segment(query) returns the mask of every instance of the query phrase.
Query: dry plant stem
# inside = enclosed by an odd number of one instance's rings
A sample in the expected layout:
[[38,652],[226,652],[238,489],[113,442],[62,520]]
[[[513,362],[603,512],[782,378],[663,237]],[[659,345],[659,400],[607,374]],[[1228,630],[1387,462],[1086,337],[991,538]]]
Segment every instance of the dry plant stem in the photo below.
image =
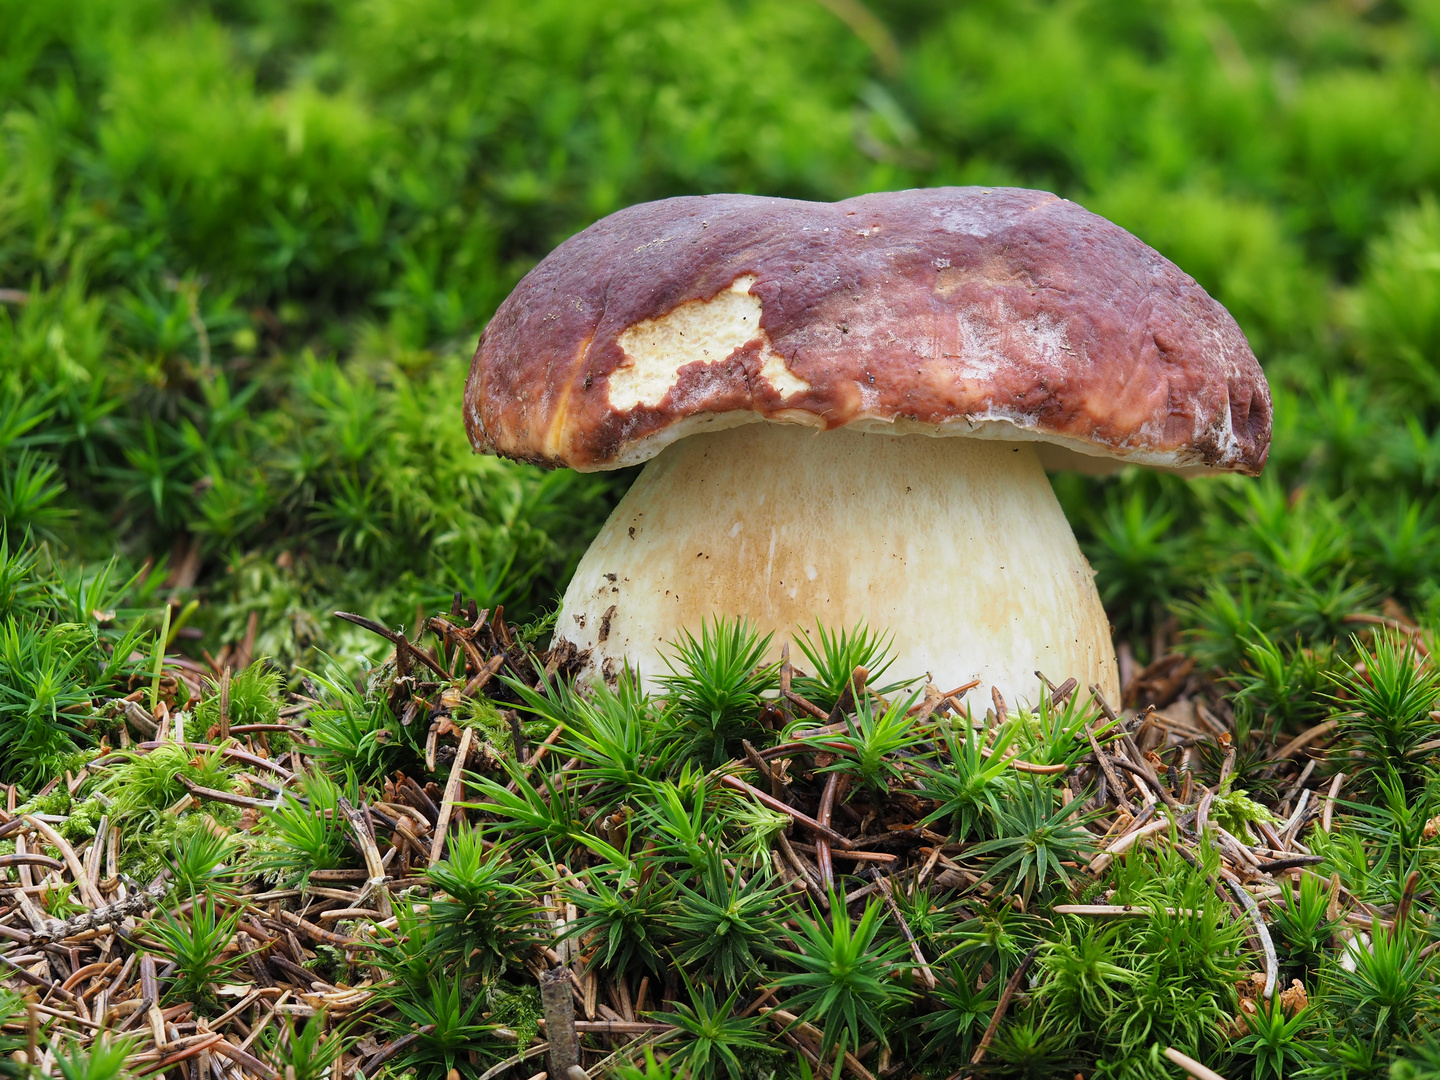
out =
[[1413,869],[1407,877],[1402,892],[1401,898],[1396,910],[1395,923],[1397,927],[1408,920],[1419,880],[1419,872]]
[[25,815],[24,819],[33,830],[38,833],[53,847],[60,851],[66,865],[73,877],[82,896],[90,908],[104,907],[106,901],[89,879],[72,846],[52,828],[46,823],[31,815]]
[[211,1034],[201,1038],[180,1050],[166,1056],[143,1068],[136,1071],[136,1076],[146,1076],[152,1073],[164,1070],[196,1056],[203,1050],[210,1048],[224,1038],[219,1034]]
[[1328,833],[1331,829],[1334,805],[1340,788],[1345,778],[1345,773],[1337,773],[1332,781],[1325,800],[1321,818],[1321,830]]
[[[823,835],[816,838],[816,857],[822,891],[828,896],[834,889],[834,868],[832,860],[830,844]],[[817,814],[817,820],[822,826],[829,827],[841,774],[837,772],[829,775],[823,790]]]
[[1268,822],[1256,821],[1254,826],[1271,846],[1271,853],[1288,851],[1284,841]]
[[542,1004],[545,1017],[550,1070],[551,1076],[565,1076],[570,1067],[579,1064],[579,1050],[569,969],[555,968],[543,972],[540,977]]
[[66,990],[58,983],[43,979],[17,964],[7,956],[0,954],[0,961],[12,968],[12,975],[31,985],[43,988],[49,993],[54,993],[71,1003],[75,1000],[75,995]]
[[158,733],[158,725],[148,711],[137,701],[127,701],[124,706],[126,721],[134,727],[144,736],[148,738],[154,738]]
[[1197,836],[1202,836],[1207,832],[1209,809],[1213,802],[1215,792],[1207,791],[1199,803],[1196,811],[1195,832]]
[[363,943],[357,939],[334,933],[317,926],[291,911],[281,909],[280,918],[308,936],[314,941],[339,947],[353,947]]
[[[187,740],[186,748],[193,752],[218,752],[224,756],[251,766],[262,768],[274,773],[286,781],[294,778],[290,772],[274,762],[234,747],[216,746]],[[145,753],[165,745],[165,741],[151,741],[138,744],[133,748],[136,752]]]
[[1163,1052],[1166,1058],[1181,1068],[1196,1080],[1226,1080],[1222,1076],[1190,1057],[1168,1046]]
[[1168,829],[1170,822],[1165,818],[1159,818],[1122,835],[1091,859],[1089,866],[1090,872],[1097,876],[1105,870],[1117,855],[1121,854],[1143,838]]
[[66,863],[43,855],[28,854],[19,854],[0,856],[0,868],[24,865],[36,866],[53,870],[61,870],[66,869]]
[[519,1064],[548,1050],[548,1044],[537,1044],[523,1050],[491,1067],[479,1076],[478,1080],[494,1080],[514,1066]]
[[1280,836],[1288,849],[1300,824],[1304,821],[1309,805],[1311,793],[1310,789],[1305,789],[1297,803],[1295,809],[1280,829]]
[[1228,780],[1233,770],[1239,749],[1230,739],[1225,739],[1225,753],[1217,780],[1216,791],[1220,792],[1226,789]]
[[[1090,691],[1093,699],[1107,719],[1119,731],[1121,740],[1131,764],[1140,769],[1139,773],[1172,811],[1180,811],[1179,805],[1160,781],[1149,761],[1139,749],[1130,733],[1120,723],[1120,718],[1106,700],[1098,685],[1090,685]],[[1124,761],[1117,758],[1117,764],[1125,765]]]
[[945,693],[936,692],[931,697],[931,692],[935,689],[933,683],[927,685],[925,700],[907,711],[907,715],[914,716],[917,724],[923,723],[930,715],[943,706],[954,708],[961,695],[965,694],[979,686],[983,680],[975,678]]
[[[890,864],[898,861],[899,856],[888,853],[857,850],[853,851],[831,851],[831,858],[855,862],[864,862],[886,864]],[[809,853],[815,847],[797,841],[792,843],[792,847],[798,852]]]
[[774,988],[767,988],[762,990],[758,997],[747,1006],[745,1010],[738,1014],[738,1018],[744,1018],[752,1015],[768,1001],[773,1000],[775,993]]
[[387,877],[377,844],[364,813],[352,805],[343,795],[339,797],[339,806],[349,822],[355,834],[365,862],[368,876],[365,889],[356,905],[360,907],[368,896],[375,895],[381,918],[388,919],[393,913],[390,897],[385,885]]
[[429,861],[431,865],[439,861],[443,852],[449,822],[454,810],[454,805],[459,795],[465,765],[473,738],[474,728],[465,727],[462,732],[459,746],[446,787],[432,844]]
[[1123,783],[1110,760],[1101,748],[1094,734],[1092,726],[1087,723],[1084,727],[1091,748],[1106,780],[1121,810],[1128,814],[1134,814],[1133,808],[1124,793]]
[[798,705],[801,709],[814,718],[823,721],[829,721],[829,715],[800,695],[787,689],[784,693],[784,697],[792,703]]
[[1008,708],[1004,697],[997,686],[992,686],[991,694],[996,720],[998,725],[1002,726],[1008,721]]
[[720,783],[749,795],[768,808],[789,816],[795,821],[819,836],[824,836],[835,847],[850,850],[853,846],[849,839],[833,829],[749,785],[734,775],[725,775],[720,778]]
[[1275,755],[1277,759],[1287,758],[1325,737],[1338,726],[1338,720],[1330,719],[1311,727],[1293,738],[1282,747]]
[[906,939],[913,957],[929,990],[933,991],[937,984],[936,978],[900,909],[894,898],[892,885],[887,876],[877,875],[875,883],[889,910]]
[[[575,1021],[574,1026],[577,1032],[588,1034],[613,1035],[627,1035],[651,1033],[667,1033],[677,1030],[673,1025],[662,1023],[625,1020],[600,1020],[598,1021]],[[542,1020],[541,1027],[545,1031],[545,1025]]]
[[809,892],[815,897],[825,910],[829,911],[829,901],[830,893],[822,885],[818,870],[814,868],[796,852],[785,832],[781,830],[775,834],[777,842],[785,858],[791,865]]
[[[1075,692],[1079,685],[1078,680],[1071,676],[1052,690],[1052,706],[1059,707]],[[1037,670],[1036,675],[1043,678]]]
[[197,784],[188,777],[181,775],[176,777],[193,797],[240,807],[260,810],[271,809],[275,804],[275,800],[259,799],[207,788]]
[[747,740],[742,740],[742,748],[748,764],[768,783],[772,797],[783,801],[784,795],[784,787],[778,776],[773,772],[755,747]]
[[982,1062],[989,1047],[1015,993],[1038,953],[1041,946],[1035,945],[1024,957],[1006,984],[991,1020],[971,1059],[971,1066],[977,1066]]
[[1237,838],[1216,823],[1213,829],[1223,851],[1227,853],[1237,865],[1254,869],[1259,867],[1259,859]]
[[1058,775],[1068,771],[1072,766],[1065,764],[1043,765],[1026,761],[1016,758],[1010,758],[1007,763],[1018,772],[1040,775]]
[[463,689],[462,696],[473,696],[483,689],[505,663],[506,655],[501,651],[490,659]]
[[438,616],[429,618],[426,624],[431,631],[443,636],[447,640],[453,640],[459,643],[466,657],[467,669],[477,672],[484,669],[487,662],[472,640],[473,634],[468,628],[457,626],[446,619]]
[[[795,1014],[786,1010],[777,1008],[768,1008],[761,1011],[769,1019],[781,1022],[787,1030],[797,1031],[812,1039],[817,1047],[824,1045],[824,1034],[819,1028],[802,1020]],[[845,1069],[858,1080],[876,1080],[873,1076],[853,1053],[846,1049],[843,1060]]]
[[425,1025],[419,1029],[406,1035],[383,1047],[364,1062],[360,1069],[367,1077],[372,1075],[383,1064],[412,1045],[418,1042],[434,1029],[434,1025]]
[[352,613],[336,611],[334,616],[357,625],[391,641],[396,646],[397,652],[404,651],[417,658],[436,673],[447,684],[451,677],[439,662],[424,649],[408,641],[403,633],[391,630],[381,624],[367,618]]
[[1256,934],[1262,946],[1266,964],[1266,980],[1263,992],[1264,1000],[1269,1001],[1273,995],[1278,978],[1278,960],[1275,948],[1259,908],[1254,899],[1241,885],[1231,883],[1231,890],[1246,909],[1256,929]]
[[1325,861],[1323,856],[1311,855],[1302,855],[1289,858],[1260,861],[1259,868],[1262,873],[1272,874],[1281,871],[1315,865]]
[[221,676],[219,688],[218,715],[219,739],[222,744],[230,738],[229,710],[231,685],[231,668],[226,666]]
[[234,1045],[227,1040],[222,1040],[211,1048],[214,1052],[227,1058],[243,1069],[260,1076],[266,1077],[270,1080],[279,1080],[281,1074],[265,1063],[249,1054],[241,1048]]
[[1281,800],[1282,805],[1287,804],[1303,789],[1313,773],[1318,762],[1319,758],[1311,758],[1307,762],[1300,774]]

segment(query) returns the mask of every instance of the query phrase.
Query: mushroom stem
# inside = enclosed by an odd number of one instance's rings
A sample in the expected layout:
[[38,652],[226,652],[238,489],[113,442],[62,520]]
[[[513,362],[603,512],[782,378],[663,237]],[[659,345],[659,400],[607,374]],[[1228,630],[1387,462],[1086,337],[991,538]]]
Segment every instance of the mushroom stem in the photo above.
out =
[[975,705],[990,700],[992,686],[1011,702],[1038,700],[1037,669],[1056,682],[1072,677],[1118,698],[1118,669],[1106,619],[1089,569],[1032,446],[976,438],[886,434],[759,423],[683,439],[652,460],[617,507],[579,564],[562,604],[556,634],[591,652],[589,673],[611,678],[627,659],[650,685],[668,670],[663,658],[682,628],[698,635],[703,620],[719,616],[749,617],[763,632],[774,631],[773,654],[803,629],[867,626],[892,635],[897,660],[889,676],[923,676],[945,687],[980,678]]

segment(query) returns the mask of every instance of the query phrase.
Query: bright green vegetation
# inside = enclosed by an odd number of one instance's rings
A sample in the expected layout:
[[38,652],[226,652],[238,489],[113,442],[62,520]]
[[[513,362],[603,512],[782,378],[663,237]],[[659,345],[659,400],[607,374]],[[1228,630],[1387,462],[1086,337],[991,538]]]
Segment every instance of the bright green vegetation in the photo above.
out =
[[25,547],[0,535],[0,697],[0,783],[23,782],[27,787],[82,764],[81,748],[93,745],[97,706],[140,675],[144,667],[131,659],[156,634],[145,634],[137,613],[122,606],[154,595],[138,580],[121,581],[113,562],[102,567],[65,569],[55,563],[51,552]]
[[1389,595],[1416,613],[1436,611],[1440,386],[1440,99],[1434,88],[1440,21],[1430,3],[964,3],[876,0],[859,36],[818,1],[679,0],[305,3],[62,2],[0,6],[0,288],[0,424],[0,506],[12,534],[54,538],[78,558],[164,559],[174,600],[205,599],[190,624],[213,654],[258,615],[257,655],[317,664],[316,647],[348,659],[378,643],[326,616],[340,606],[399,625],[458,590],[526,617],[547,607],[625,479],[542,473],[470,455],[458,416],[464,368],[485,319],[521,274],[563,237],[624,204],[681,193],[734,189],[830,200],[866,190],[945,183],[1025,184],[1059,191],[1131,228],[1191,272],[1236,314],[1268,368],[1278,400],[1270,475],[1261,486],[1128,475],[1100,483],[1060,477],[1060,493],[1096,567],[1113,619],[1143,662],[1172,603],[1189,602],[1182,623],[1211,628],[1203,662],[1242,663],[1250,621],[1288,657],[1298,635],[1327,639],[1345,613]]
[[[1233,1019],[1258,954],[1211,884],[1215,853],[1198,848],[1198,870],[1162,843],[1118,860],[1097,884],[1082,869],[1105,822],[1065,780],[1089,753],[1084,696],[977,731],[959,720],[918,729],[879,636],[861,626],[812,633],[794,688],[828,713],[860,665],[872,684],[840,732],[776,731],[775,679],[744,626],[714,623],[679,643],[660,699],[626,686],[589,696],[515,669],[450,714],[489,750],[481,832],[462,829],[366,960],[316,952],[329,981],[381,978],[394,1005],[382,1035],[434,1026],[387,1070],[439,1076],[515,1052],[493,1030],[534,1031],[533,938],[584,951],[604,978],[651,979],[651,1009],[679,1030],[644,1076],[829,1076],[840,1047],[941,1078],[968,1060],[1025,954],[1040,947],[987,1052],[986,1069],[1012,1076],[1179,1076],[1158,1050],[1170,1044],[1229,1076],[1440,1077],[1434,977],[1437,670],[1374,620],[1440,631],[1440,14],[1434,0],[869,1],[772,0],[0,1],[0,782],[79,845],[105,820],[124,831],[121,870],[147,881],[164,866],[179,884],[147,940],[177,965],[166,991],[210,1009],[239,894],[361,867],[343,807],[377,801],[398,772],[427,782],[426,729],[390,691],[386,641],[327,614],[340,607],[397,627],[449,607],[454,592],[525,621],[523,647],[544,646],[546,612],[628,477],[550,473],[470,454],[458,409],[467,362],[486,319],[521,275],[561,239],[622,205],[675,194],[731,190],[821,199],[917,184],[1018,184],[1053,189],[1120,223],[1174,259],[1234,312],[1266,367],[1277,401],[1274,445],[1264,479],[1189,481],[1133,469],[1112,478],[1054,477],[1124,648],[1148,674],[1131,701],[1202,701],[1232,740],[1197,739],[1195,784],[1215,788],[1209,819],[1245,839],[1294,808],[1293,769],[1271,760],[1287,740],[1327,720],[1313,802],[1345,771],[1333,831],[1302,834],[1321,862],[1263,905],[1286,985],[1301,979],[1311,1004]],[[783,818],[718,785],[714,769],[784,739],[796,741],[791,778],[810,813],[833,776],[848,807],[895,806],[960,847],[945,856],[982,884],[896,888],[894,910],[873,894],[836,913],[825,889],[803,900],[769,868]],[[117,745],[126,696],[183,711],[192,740],[219,724],[216,688],[161,661],[239,645],[254,617],[256,664],[231,682],[230,724],[274,723],[292,691],[317,700],[295,745],[309,767],[278,801],[231,758],[174,747],[113,757],[74,793],[41,787]],[[254,1043],[282,1073],[319,1077],[343,1045],[334,1029],[291,1021]],[[796,1064],[748,1006],[765,984],[823,1033],[825,1065]],[[1180,913],[1101,923],[1050,908],[1114,888],[1116,901]],[[61,1076],[113,1077],[129,1050],[120,1042],[58,1054]],[[188,784],[273,802],[249,832],[234,805],[183,809]],[[546,765],[513,777],[512,707],[530,744],[563,727]],[[575,903],[578,920],[559,944],[527,914],[538,904]],[[24,1046],[23,1008],[0,992],[0,1051]],[[894,913],[902,912],[939,981],[923,987]],[[44,910],[61,917],[81,906],[70,885],[48,892]],[[1335,919],[1364,903],[1382,915],[1377,930]],[[1016,774],[1005,753],[1070,772]],[[216,903],[173,914],[194,889]]]
[[[17,809],[66,817],[63,832],[83,851],[104,820],[119,823],[118,868],[147,882],[168,870],[161,901],[119,947],[159,961],[161,1006],[224,1024],[261,969],[314,1004],[347,1001],[344,1016],[286,1014],[254,1050],[276,1072],[318,1077],[333,1063],[351,1070],[394,1043],[366,1076],[439,1080],[452,1069],[473,1080],[533,1043],[540,1014],[536,972],[568,961],[598,1018],[650,1021],[609,1049],[585,1036],[591,1075],[792,1080],[833,1072],[942,1080],[981,1056],[977,1077],[1177,1077],[1167,1047],[1234,1079],[1432,1077],[1440,1028],[1436,920],[1440,883],[1440,781],[1429,713],[1440,699],[1440,674],[1400,637],[1384,630],[1346,640],[1317,708],[1336,730],[1310,773],[1273,755],[1287,736],[1279,720],[1237,713],[1225,736],[1186,736],[1167,719],[1129,723],[1159,778],[1102,790],[1091,737],[1114,769],[1138,760],[1096,702],[1037,689],[1038,707],[958,714],[934,692],[897,684],[886,698],[845,683],[854,650],[817,648],[792,685],[842,686],[839,726],[824,726],[782,690],[779,666],[735,670],[760,644],[746,623],[713,622],[676,646],[664,695],[646,694],[627,678],[582,694],[533,655],[506,665],[488,698],[461,699],[466,672],[422,698],[387,662],[364,692],[332,679],[290,717],[281,797],[227,805],[278,783],[243,760],[166,741],[93,760],[73,797],[61,786]],[[426,858],[436,809],[399,777],[445,783],[461,728],[449,727],[430,770],[421,738],[396,719],[412,699],[436,703],[438,725],[483,707],[516,716],[529,753],[480,735],[440,859]],[[41,1032],[82,1075],[118,1076],[104,1043],[77,1039],[74,1024],[46,1019]],[[337,769],[332,723],[344,716],[349,738],[393,747],[384,768]],[[238,699],[273,716],[285,702],[276,680],[246,673]],[[756,800],[778,786],[787,804],[839,833],[828,856],[817,833]],[[56,919],[86,911],[71,881],[38,896]],[[372,827],[389,899],[372,893],[361,831]],[[0,1039],[23,1030],[23,1001],[0,992]],[[878,671],[889,661],[884,645],[858,628],[824,640],[860,642]],[[1222,714],[1236,698],[1218,683],[1191,699]],[[718,751],[716,715],[743,732],[736,755]],[[1103,853],[1132,824],[1159,824],[1121,854]],[[212,696],[186,706],[172,689],[161,700],[187,718],[204,710]],[[1274,968],[1256,934],[1250,907],[1267,926]],[[121,1009],[140,992],[132,981],[110,1004]],[[465,662],[435,638],[437,663]],[[15,908],[0,906],[0,923],[19,930]],[[1163,802],[1140,810],[1147,788]]]

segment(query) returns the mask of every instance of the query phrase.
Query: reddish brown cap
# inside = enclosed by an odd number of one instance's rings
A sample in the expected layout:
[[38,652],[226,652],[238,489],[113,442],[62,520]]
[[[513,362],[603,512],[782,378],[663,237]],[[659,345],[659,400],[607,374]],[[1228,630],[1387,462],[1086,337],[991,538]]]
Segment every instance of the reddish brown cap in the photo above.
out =
[[674,198],[621,210],[564,242],[521,281],[484,331],[467,383],[464,415],[476,448],[544,465],[600,470],[642,462],[685,434],[757,421],[1052,442],[1083,453],[1148,464],[1259,473],[1270,441],[1271,397],[1262,371],[1234,319],[1188,275],[1120,227],[1052,194],[1020,189],[938,188],[867,195],[832,204],[738,195]]

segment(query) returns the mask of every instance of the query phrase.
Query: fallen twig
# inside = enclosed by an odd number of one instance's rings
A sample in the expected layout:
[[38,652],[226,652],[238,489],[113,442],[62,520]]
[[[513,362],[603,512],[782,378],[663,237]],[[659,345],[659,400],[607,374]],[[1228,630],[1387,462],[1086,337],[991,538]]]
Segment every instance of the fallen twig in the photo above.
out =
[[443,852],[450,818],[459,795],[465,766],[474,735],[474,728],[467,727],[462,730],[460,742],[446,787],[440,810],[439,819],[436,824],[430,852],[429,861],[431,865],[439,861]]
[[1224,1077],[1184,1054],[1167,1046],[1163,1052],[1165,1057],[1188,1073],[1197,1080],[1225,1080]]
[[833,829],[749,785],[734,775],[727,774],[720,777],[720,783],[749,795],[768,808],[789,816],[795,821],[818,835],[826,837],[832,845],[848,850],[853,846],[849,839]]
[[1041,948],[1038,944],[1029,950],[1012,974],[1005,987],[989,1024],[971,1058],[970,1065],[977,1066],[982,1062],[1000,1024],[1016,991]]

